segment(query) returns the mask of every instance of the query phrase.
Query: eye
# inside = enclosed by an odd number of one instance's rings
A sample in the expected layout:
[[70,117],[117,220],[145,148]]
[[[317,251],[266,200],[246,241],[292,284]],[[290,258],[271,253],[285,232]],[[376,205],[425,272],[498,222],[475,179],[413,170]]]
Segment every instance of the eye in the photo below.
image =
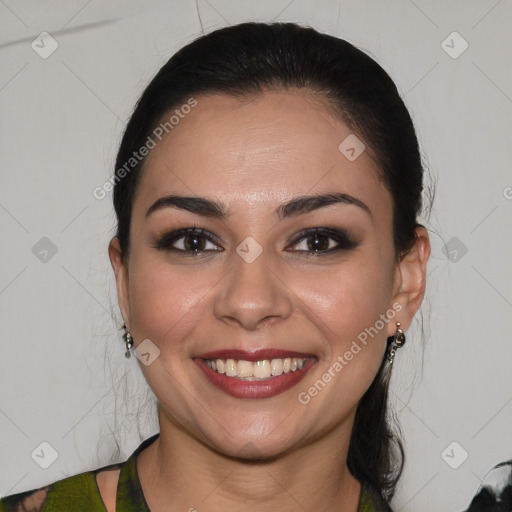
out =
[[[206,230],[193,227],[178,230],[167,233],[160,237],[153,247],[157,249],[185,253],[192,255],[196,255],[205,252],[218,252],[223,251],[211,240],[216,240],[212,234],[206,235]],[[210,249],[207,245],[210,244]]]
[[299,249],[299,252],[308,252],[314,255],[319,255],[336,252],[336,251],[353,249],[360,244],[353,240],[344,232],[336,229],[322,228],[315,228],[302,231],[294,241],[292,246],[302,245],[302,249]]
[[[160,250],[169,251],[186,255],[194,256],[209,252],[221,252],[224,250],[219,248],[217,237],[201,228],[193,227],[173,231],[160,236],[153,247]],[[359,245],[359,242],[352,240],[347,233],[336,229],[326,228],[314,228],[301,231],[291,245],[293,247],[298,245],[303,247],[292,252],[300,252],[309,253],[312,255],[321,255],[333,253],[337,251],[353,249]]]

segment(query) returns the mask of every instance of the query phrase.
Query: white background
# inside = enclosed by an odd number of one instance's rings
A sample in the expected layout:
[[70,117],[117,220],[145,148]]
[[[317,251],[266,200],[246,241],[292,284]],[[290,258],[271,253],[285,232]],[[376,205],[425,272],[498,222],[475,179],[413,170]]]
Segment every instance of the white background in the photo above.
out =
[[[449,1],[403,0],[386,1],[224,0],[171,1],[0,1],[0,6],[0,226],[1,230],[0,299],[0,496],[19,492],[127,458],[143,439],[156,432],[153,397],[144,385],[136,358],[125,360],[114,281],[106,249],[115,227],[110,197],[97,201],[91,192],[111,175],[120,136],[137,98],[162,64],[179,48],[204,32],[245,21],[297,21],[346,39],[369,53],[392,75],[413,116],[429,173],[436,182],[434,209],[428,224],[434,249],[429,266],[428,296],[423,308],[425,334],[422,340],[418,322],[408,334],[408,344],[397,353],[390,393],[405,437],[406,466],[392,505],[397,512],[458,511],[466,508],[485,474],[496,464],[512,458],[512,334],[512,175],[511,168],[512,80],[510,63],[512,4],[510,0]],[[56,51],[44,60],[30,45],[45,30],[59,43]],[[59,454],[48,470],[40,467],[30,455],[45,441]],[[444,50],[441,43],[455,30],[470,46],[455,59]],[[58,251],[44,263],[31,249],[43,237],[50,239]],[[455,470],[446,463],[441,453],[454,441],[458,443],[449,459],[460,462],[463,448],[470,456]],[[116,459],[108,426],[116,430],[122,450]],[[460,51],[463,41],[453,36],[445,43]],[[442,249],[449,240],[450,259]],[[145,403],[138,420],[133,414]]]

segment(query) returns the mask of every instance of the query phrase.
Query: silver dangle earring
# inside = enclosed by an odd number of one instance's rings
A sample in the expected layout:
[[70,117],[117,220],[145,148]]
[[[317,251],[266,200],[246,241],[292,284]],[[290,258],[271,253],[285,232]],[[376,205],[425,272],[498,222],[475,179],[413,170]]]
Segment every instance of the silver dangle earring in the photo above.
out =
[[405,335],[403,331],[400,327],[400,322],[396,323],[397,328],[394,336],[388,338],[388,342],[391,346],[390,351],[388,356],[388,360],[391,366],[393,364],[394,358],[396,351],[396,349],[402,347],[405,343],[406,339]]
[[126,346],[126,350],[125,355],[126,359],[131,357],[131,353],[130,349],[132,349],[133,345],[133,338],[131,334],[127,331],[126,325],[127,324],[123,323],[122,328],[125,329],[125,333],[123,334],[123,338],[125,342]]
[[396,351],[396,349],[402,347],[404,344],[406,339],[403,331],[400,327],[400,323],[398,322],[396,323],[397,328],[394,336],[388,338],[387,342],[391,347],[387,358],[389,363],[389,368],[386,381],[386,390],[389,385],[390,380],[392,371],[394,358]]

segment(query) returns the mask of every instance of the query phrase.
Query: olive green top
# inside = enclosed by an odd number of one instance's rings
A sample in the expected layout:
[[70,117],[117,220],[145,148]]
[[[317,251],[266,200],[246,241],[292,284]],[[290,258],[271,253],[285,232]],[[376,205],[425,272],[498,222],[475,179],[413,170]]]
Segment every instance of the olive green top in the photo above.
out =
[[[66,478],[43,487],[7,496],[0,500],[0,512],[107,512],[96,481],[96,474],[102,470],[109,469],[121,468],[117,489],[116,506],[116,512],[151,512],[145,500],[137,472],[136,460],[139,453],[152,443],[159,435],[158,433],[143,441],[139,446],[125,462],[107,466]],[[375,490],[366,483],[362,481],[361,492],[357,512],[393,512]]]

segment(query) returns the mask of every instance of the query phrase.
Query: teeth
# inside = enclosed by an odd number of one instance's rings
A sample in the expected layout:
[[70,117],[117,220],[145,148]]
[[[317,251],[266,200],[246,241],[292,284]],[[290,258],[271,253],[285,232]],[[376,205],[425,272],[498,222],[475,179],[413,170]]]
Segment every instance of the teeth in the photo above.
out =
[[205,360],[207,366],[218,373],[224,373],[228,376],[250,381],[267,379],[273,376],[277,376],[302,369],[306,362],[306,358],[285,358],[283,359],[262,360],[254,362],[243,360],[227,359]]
[[281,375],[283,372],[283,361],[280,359],[274,359],[270,361],[271,370],[271,374],[272,376]]
[[247,377],[251,377],[254,375],[253,370],[253,365],[251,362],[243,360],[239,360],[236,366],[237,370],[237,376],[244,378]]
[[271,374],[270,362],[268,360],[264,360],[262,361],[258,361],[254,363],[253,362],[254,372],[254,377],[263,378],[269,378]]
[[229,358],[226,362],[225,373],[227,376],[232,377],[236,377],[237,375],[237,371],[236,364],[235,360]]

